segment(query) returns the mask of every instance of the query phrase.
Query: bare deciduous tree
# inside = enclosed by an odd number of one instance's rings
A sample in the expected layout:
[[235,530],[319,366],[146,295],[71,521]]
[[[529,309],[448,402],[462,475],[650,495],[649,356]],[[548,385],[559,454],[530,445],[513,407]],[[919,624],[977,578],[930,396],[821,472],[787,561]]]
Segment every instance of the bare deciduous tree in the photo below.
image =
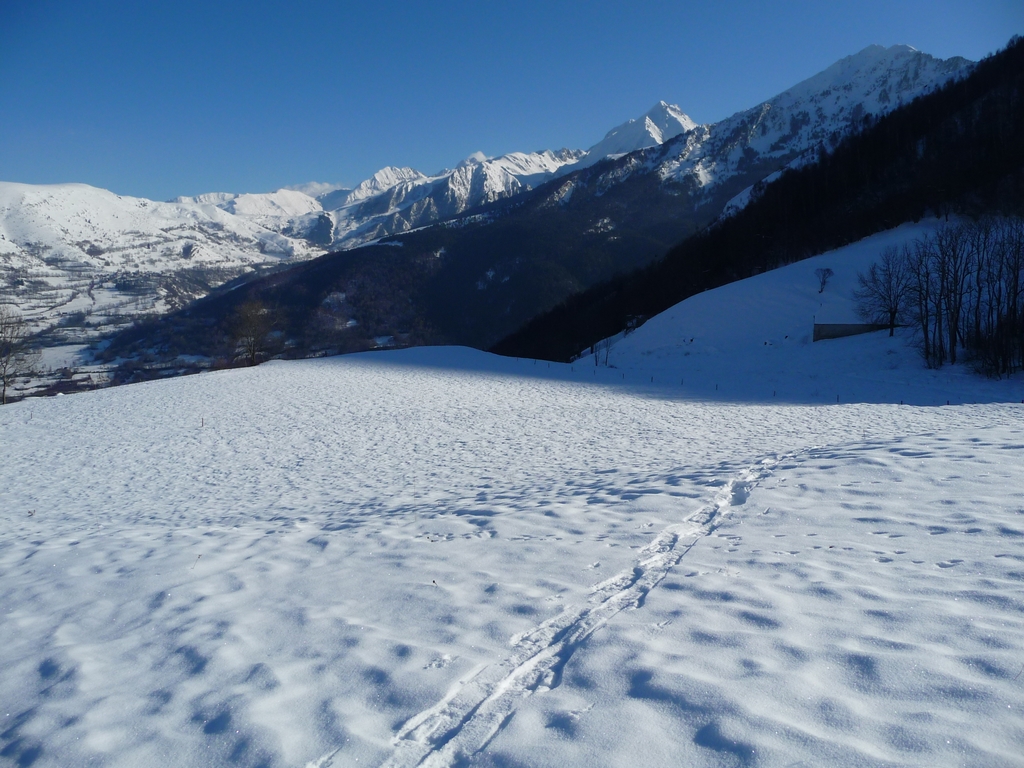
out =
[[895,327],[906,311],[911,296],[912,278],[909,264],[910,260],[909,248],[905,245],[902,253],[895,247],[888,247],[882,253],[880,262],[873,263],[866,274],[858,274],[859,286],[855,293],[860,313],[867,322],[888,324],[890,337],[894,335]]
[[237,307],[232,325],[232,331],[237,347],[241,348],[243,354],[250,365],[256,365],[267,353],[268,337],[273,327],[273,317],[269,309],[261,302],[257,300],[248,300]]
[[15,311],[5,305],[0,305],[0,404],[6,404],[8,387],[20,376],[24,375],[29,362],[30,352],[28,345],[28,330],[23,318]]
[[880,264],[873,265],[866,276],[860,276],[861,286],[857,294],[864,316],[878,318],[884,309],[901,314],[896,300],[900,284],[906,287],[903,305],[920,333],[923,355],[930,368],[957,362],[961,350],[978,369],[1000,377],[1024,368],[1024,220],[1017,218],[990,218],[977,221],[954,221],[904,247],[901,252],[886,251]]
[[834,271],[830,268],[817,268],[814,273],[819,281],[819,294],[823,292],[830,278],[834,275]]
[[933,272],[934,261],[930,238],[926,237],[915,241],[912,248],[907,251],[908,263],[911,275],[911,294],[912,310],[921,334],[922,354],[929,367],[933,362],[933,355],[931,345],[931,330],[933,323],[933,309],[936,303],[935,297],[938,293]]
[[970,241],[968,227],[960,224],[942,226],[936,233],[934,240],[940,263],[941,287],[944,298],[946,321],[945,325],[948,356],[951,363],[956,364],[958,348],[961,344],[961,320],[969,288],[968,284],[973,254]]

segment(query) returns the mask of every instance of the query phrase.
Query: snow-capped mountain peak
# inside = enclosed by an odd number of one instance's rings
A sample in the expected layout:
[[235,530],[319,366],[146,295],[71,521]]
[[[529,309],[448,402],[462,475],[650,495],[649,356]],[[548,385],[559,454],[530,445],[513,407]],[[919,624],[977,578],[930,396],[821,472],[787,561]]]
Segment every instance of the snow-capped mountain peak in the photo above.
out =
[[315,198],[319,198],[328,194],[340,191],[348,191],[344,185],[340,184],[312,181],[307,183],[286,186],[284,189],[298,191]]
[[488,160],[487,156],[482,152],[478,151],[473,153],[460,162],[456,167],[459,168],[469,166],[482,164]]
[[965,70],[971,63],[960,57],[942,60],[921,52],[908,45],[894,45],[887,48],[880,45],[871,45],[857,53],[840,60],[819,73],[797,84],[768,102],[778,106],[814,102],[827,110],[829,105],[848,106],[855,102],[861,104],[865,113],[879,114],[890,110],[903,101],[908,101],[934,86],[944,82],[950,77]]
[[620,155],[661,144],[696,127],[696,123],[677,106],[661,101],[639,118],[630,120],[609,131],[602,140],[590,148],[584,157],[573,168],[581,168],[589,166],[607,157]]
[[402,183],[423,181],[429,178],[413,168],[388,166],[378,171],[370,178],[360,183],[347,195],[346,204],[350,204],[373,196]]
[[664,101],[660,101],[643,116],[646,130],[660,144],[680,134],[693,129],[697,124],[677,106],[669,104]]
[[253,194],[208,193],[192,197],[178,197],[172,202],[182,204],[211,204],[231,213],[254,218],[269,217],[285,217],[292,218],[323,210],[321,204],[314,198],[302,192],[288,189],[282,189],[274,192]]
[[859,130],[868,115],[881,115],[969,71],[972,63],[962,58],[939,59],[904,45],[887,47],[872,45],[844,59],[759,105],[693,132],[695,139],[675,144],[667,155],[656,159],[657,171],[663,180],[693,184],[704,189],[759,166],[767,176],[819,147],[832,148],[849,132]]

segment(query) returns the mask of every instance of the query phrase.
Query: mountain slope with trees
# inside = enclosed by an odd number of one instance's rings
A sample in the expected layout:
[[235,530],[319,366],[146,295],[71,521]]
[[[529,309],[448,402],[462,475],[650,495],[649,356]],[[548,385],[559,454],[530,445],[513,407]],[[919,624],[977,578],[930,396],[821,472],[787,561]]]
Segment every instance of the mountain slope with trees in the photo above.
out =
[[[573,294],[647,264],[663,255],[673,244],[711,225],[727,207],[738,209],[737,201],[755,199],[766,186],[763,181],[787,166],[805,164],[820,145],[836,146],[847,133],[861,129],[871,111],[885,111],[971,69],[964,59],[939,60],[904,46],[872,46],[764,103],[712,125],[695,126],[663,142],[574,171],[515,197],[497,201],[436,225],[390,238],[382,244],[331,255],[246,285],[244,297],[276,306],[283,351],[294,356],[352,351],[390,344],[454,343],[486,348]],[[230,348],[230,316],[241,299],[228,291],[170,317],[132,329],[116,338],[106,353],[110,357],[154,356],[167,362],[181,355],[225,356]]]
[[666,256],[652,265],[581,292],[492,347],[501,354],[567,360],[596,343],[699,292],[834,248],[906,221],[953,213],[1020,212],[1024,198],[1024,41],[1015,36],[1005,49],[979,63],[972,73],[877,119],[865,116],[864,129],[829,151],[823,146],[815,163],[785,172],[744,209],[673,248]]

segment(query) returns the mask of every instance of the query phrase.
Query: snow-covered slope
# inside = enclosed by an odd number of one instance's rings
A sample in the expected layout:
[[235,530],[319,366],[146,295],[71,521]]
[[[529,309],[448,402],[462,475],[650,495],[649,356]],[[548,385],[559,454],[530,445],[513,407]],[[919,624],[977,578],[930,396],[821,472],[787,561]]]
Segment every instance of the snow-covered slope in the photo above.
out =
[[298,190],[281,189],[274,192],[253,194],[209,193],[192,197],[178,197],[173,202],[184,204],[214,205],[227,212],[294,239],[304,240],[314,246],[331,246],[334,219],[324,209],[319,200]]
[[173,202],[177,203],[214,204],[231,213],[254,218],[261,217],[296,217],[324,210],[321,205],[315,198],[301,192],[293,190],[282,189],[272,193],[260,194],[244,194],[216,193],[206,194],[195,197],[178,197]]
[[[928,372],[903,340],[878,336],[786,345],[786,333],[806,333],[809,311],[841,320],[848,273],[887,239],[826,256],[837,276],[819,297],[809,262],[701,295],[653,320],[614,348],[610,366],[545,364],[448,347],[278,363],[0,407],[0,718],[0,757],[33,768],[74,765],[427,766],[788,766],[1019,765],[1024,743],[1020,688],[1024,641],[1024,514],[1024,382]],[[768,391],[775,352],[785,356],[786,398]],[[797,381],[844,395],[840,406],[798,394]],[[719,388],[688,378],[693,357],[720,375]],[[849,367],[822,365],[844,357],[859,367],[860,382],[849,382]]]
[[[0,182],[0,300],[13,303],[42,330],[73,314],[85,322],[101,324],[141,312],[162,310],[193,297],[257,264],[306,258],[320,251],[304,240],[282,234],[261,224],[265,207],[255,206],[261,213],[240,216],[223,209],[237,205],[252,205],[247,196],[211,196],[210,200],[163,203],[123,196],[78,183],[41,186]],[[300,193],[276,193],[280,204],[301,205]]]
[[427,180],[427,176],[411,168],[405,167],[400,168],[388,166],[378,171],[370,178],[360,183],[344,197],[343,206],[358,202],[377,195],[400,184],[410,183],[415,185]]
[[[630,335],[617,337],[609,350],[600,353],[600,365],[612,365],[628,377],[631,371],[641,371],[657,380],[675,382],[687,393],[736,401],[828,402],[905,402],[931,405],[988,399],[988,383],[966,368],[927,369],[916,352],[912,329],[899,329],[891,340],[886,331],[839,340],[812,342],[814,324],[860,323],[853,295],[860,273],[864,273],[886,247],[908,244],[940,227],[939,220],[926,220],[916,224],[906,224],[839,249],[696,295],[652,318]],[[829,268],[835,273],[820,294],[816,269]],[[1024,382],[1018,382],[1018,403],[1024,396]],[[594,365],[594,357],[588,354],[579,364]]]

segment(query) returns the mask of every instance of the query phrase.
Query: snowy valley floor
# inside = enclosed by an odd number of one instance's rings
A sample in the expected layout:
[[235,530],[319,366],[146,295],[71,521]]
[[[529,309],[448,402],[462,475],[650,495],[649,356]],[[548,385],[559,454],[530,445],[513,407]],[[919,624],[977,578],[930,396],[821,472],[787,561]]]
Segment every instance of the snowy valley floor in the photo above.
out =
[[631,372],[500,359],[467,350],[436,349],[281,363],[7,406],[0,411],[0,759],[18,766],[819,766],[1024,765],[1024,394],[1021,380],[982,384],[985,403],[936,407],[885,402],[830,405],[729,402],[655,383]]

